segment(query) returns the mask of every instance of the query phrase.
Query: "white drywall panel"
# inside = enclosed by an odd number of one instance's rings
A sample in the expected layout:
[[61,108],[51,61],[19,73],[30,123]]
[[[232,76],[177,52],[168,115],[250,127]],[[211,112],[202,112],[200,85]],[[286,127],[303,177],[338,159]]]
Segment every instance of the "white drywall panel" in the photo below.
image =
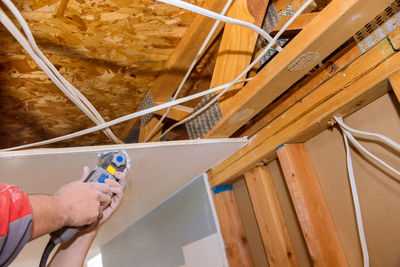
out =
[[[49,194],[53,193],[64,184],[79,179],[83,166],[93,167],[98,163],[97,154],[101,151],[124,149],[130,155],[133,165],[128,175],[129,181],[125,191],[124,201],[114,215],[102,228],[93,246],[93,250],[107,242],[168,198],[199,175],[238,150],[246,141],[245,139],[214,139],[209,140],[199,140],[116,145],[52,149],[38,149],[10,152],[0,152],[0,183],[11,183],[19,186],[26,192],[30,194]],[[38,240],[25,249],[17,259],[21,262],[29,262],[33,259],[39,260],[41,251],[37,248],[43,248],[43,240]]]

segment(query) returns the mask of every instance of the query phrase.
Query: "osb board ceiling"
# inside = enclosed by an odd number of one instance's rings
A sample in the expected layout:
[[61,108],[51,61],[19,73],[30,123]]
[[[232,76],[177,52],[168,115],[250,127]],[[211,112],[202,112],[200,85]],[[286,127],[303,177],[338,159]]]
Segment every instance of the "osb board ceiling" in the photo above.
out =
[[[70,0],[63,18],[55,17],[60,1],[46,1],[36,0],[32,1],[16,0],[15,3],[28,23],[39,46],[64,77],[77,87],[93,104],[107,121],[135,111],[139,102],[173,51],[193,19],[193,15],[180,9],[154,1],[128,0],[112,0],[96,1]],[[0,29],[0,46],[1,50],[0,65],[0,147],[8,147],[43,140],[81,130],[94,125],[72,102],[68,100],[37,66],[1,24]],[[95,133],[51,146],[72,146],[110,143],[102,133]],[[117,135],[123,131],[124,123],[111,128]],[[201,6],[204,0],[192,0],[191,3]]]

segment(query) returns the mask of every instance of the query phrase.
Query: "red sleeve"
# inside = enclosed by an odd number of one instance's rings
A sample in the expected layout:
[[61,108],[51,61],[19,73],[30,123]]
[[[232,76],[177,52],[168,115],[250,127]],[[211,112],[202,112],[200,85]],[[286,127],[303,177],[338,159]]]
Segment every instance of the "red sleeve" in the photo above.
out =
[[7,265],[13,260],[14,260],[18,253],[29,240],[31,232],[32,222],[32,210],[28,196],[20,189],[14,185],[4,184],[0,184],[0,266]]

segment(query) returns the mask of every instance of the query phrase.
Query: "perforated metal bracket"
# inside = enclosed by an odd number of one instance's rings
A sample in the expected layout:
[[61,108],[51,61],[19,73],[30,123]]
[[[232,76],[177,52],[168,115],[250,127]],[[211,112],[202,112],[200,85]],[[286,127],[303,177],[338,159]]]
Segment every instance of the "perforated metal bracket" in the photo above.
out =
[[[222,118],[222,114],[218,100],[215,103],[202,113],[185,124],[188,135],[190,139],[196,139],[204,137]],[[212,99],[216,96],[215,92],[210,94],[206,95],[194,109],[194,113],[195,112],[204,106]]]

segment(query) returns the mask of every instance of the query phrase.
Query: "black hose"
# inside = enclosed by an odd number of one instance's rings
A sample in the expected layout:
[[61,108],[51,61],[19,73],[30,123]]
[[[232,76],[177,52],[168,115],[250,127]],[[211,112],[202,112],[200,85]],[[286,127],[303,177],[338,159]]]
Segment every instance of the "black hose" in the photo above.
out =
[[46,246],[43,253],[41,258],[39,267],[46,267],[47,261],[49,256],[56,245],[52,240],[49,240],[49,241]]

